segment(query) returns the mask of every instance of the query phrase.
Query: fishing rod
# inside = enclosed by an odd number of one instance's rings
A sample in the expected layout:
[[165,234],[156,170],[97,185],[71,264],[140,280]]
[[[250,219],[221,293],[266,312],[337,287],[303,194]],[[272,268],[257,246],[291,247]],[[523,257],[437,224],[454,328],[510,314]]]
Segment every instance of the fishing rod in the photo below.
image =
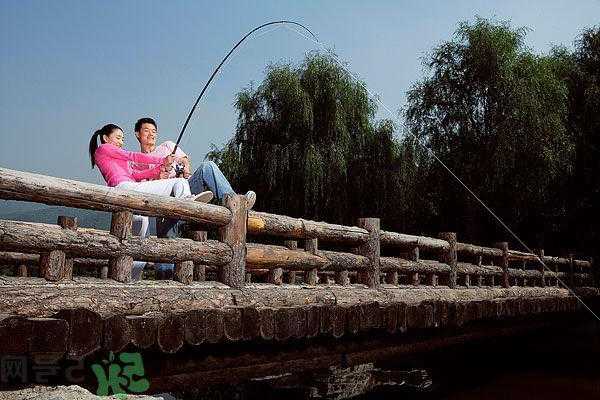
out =
[[251,30],[238,41],[217,66],[203,88],[190,111],[180,132],[174,148],[171,155],[174,155],[178,147],[189,122],[201,99],[210,84],[224,63],[239,46],[244,41],[255,32],[270,25],[285,24],[295,25],[300,27],[306,31],[318,42],[317,38],[307,27],[300,23],[289,20],[278,20],[265,23]]

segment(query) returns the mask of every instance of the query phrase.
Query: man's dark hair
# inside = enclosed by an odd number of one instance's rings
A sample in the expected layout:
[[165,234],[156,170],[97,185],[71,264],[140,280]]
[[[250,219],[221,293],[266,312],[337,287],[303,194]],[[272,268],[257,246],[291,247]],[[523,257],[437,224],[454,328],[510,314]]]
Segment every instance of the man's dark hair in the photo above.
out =
[[139,132],[141,128],[141,126],[145,123],[149,123],[155,126],[156,129],[157,127],[157,125],[154,119],[147,117],[146,117],[138,120],[135,124],[134,130],[135,132]]

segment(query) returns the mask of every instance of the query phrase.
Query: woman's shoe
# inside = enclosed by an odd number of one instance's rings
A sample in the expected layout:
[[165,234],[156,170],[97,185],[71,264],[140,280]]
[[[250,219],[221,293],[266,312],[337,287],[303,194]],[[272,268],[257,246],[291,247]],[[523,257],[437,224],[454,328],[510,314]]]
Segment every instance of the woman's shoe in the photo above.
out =
[[214,196],[212,192],[210,191],[205,191],[198,194],[185,197],[187,199],[191,199],[189,200],[196,201],[206,203],[210,202],[213,198]]
[[245,195],[245,196],[247,200],[247,208],[248,210],[252,209],[256,201],[256,194],[254,191],[250,190]]

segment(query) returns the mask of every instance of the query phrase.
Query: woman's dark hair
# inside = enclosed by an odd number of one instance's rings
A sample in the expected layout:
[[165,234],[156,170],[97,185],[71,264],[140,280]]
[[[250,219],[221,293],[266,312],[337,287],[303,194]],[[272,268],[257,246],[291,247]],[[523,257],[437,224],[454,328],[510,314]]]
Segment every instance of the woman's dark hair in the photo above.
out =
[[109,136],[113,131],[118,130],[122,130],[120,127],[114,124],[107,124],[100,129],[94,132],[90,140],[89,145],[89,152],[91,163],[92,169],[96,164],[94,155],[98,147],[98,138],[100,138],[101,145],[105,143],[103,135]]

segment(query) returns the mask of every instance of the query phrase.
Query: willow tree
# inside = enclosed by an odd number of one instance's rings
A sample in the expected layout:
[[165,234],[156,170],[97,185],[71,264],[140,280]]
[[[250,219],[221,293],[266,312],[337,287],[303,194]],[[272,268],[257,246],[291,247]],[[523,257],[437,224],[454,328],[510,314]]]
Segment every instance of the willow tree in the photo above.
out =
[[252,188],[258,192],[257,208],[269,211],[336,222],[353,223],[358,216],[379,216],[390,224],[399,219],[397,190],[400,185],[398,172],[402,167],[399,155],[402,149],[393,136],[394,126],[389,120],[379,121],[375,120],[376,106],[360,82],[355,81],[328,56],[313,53],[308,55],[301,65],[281,64],[268,66],[264,81],[257,87],[249,87],[239,93],[235,105],[239,113],[235,136],[221,149],[215,149],[208,156],[219,162],[226,173],[233,178],[238,189]]
[[[515,29],[508,23],[477,19],[472,23],[460,23],[453,39],[438,45],[424,61],[428,74],[409,91],[406,118],[408,129],[428,144],[450,168],[503,218],[521,232],[540,232],[550,225],[555,212],[561,205],[555,204],[556,192],[573,166],[573,144],[566,125],[568,88],[556,72],[558,60],[554,57],[534,54],[524,46],[525,29]],[[425,192],[437,215],[435,224],[441,227],[459,231],[475,239],[507,234],[494,229],[495,223],[439,165],[435,164],[429,172],[429,186]]]

